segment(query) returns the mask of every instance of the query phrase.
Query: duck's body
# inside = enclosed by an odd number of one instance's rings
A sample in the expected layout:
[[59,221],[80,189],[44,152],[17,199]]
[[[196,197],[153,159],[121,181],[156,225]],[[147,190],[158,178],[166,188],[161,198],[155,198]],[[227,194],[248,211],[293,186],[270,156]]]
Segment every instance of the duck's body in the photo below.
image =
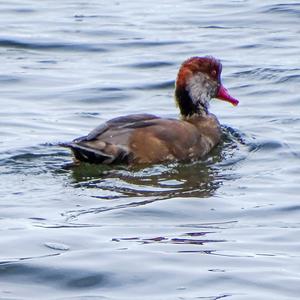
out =
[[187,120],[163,119],[153,115],[147,114],[139,114],[135,115],[130,115],[113,119],[99,126],[88,135],[77,139],[70,143],[64,145],[71,148],[77,160],[93,163],[100,163],[107,164],[116,163],[137,164],[158,163],[172,161],[185,161],[199,159],[208,153],[215,145],[219,143],[221,135],[220,125],[217,119],[214,115],[210,114],[206,116],[196,116],[192,117]]
[[77,161],[83,161],[93,163],[107,164],[118,163],[131,165],[168,162],[173,161],[187,161],[200,159],[219,143],[221,136],[220,125],[216,117],[208,112],[208,102],[213,95],[237,105],[237,100],[231,98],[220,82],[221,64],[211,57],[200,58],[196,57],[186,61],[182,66],[177,77],[175,94],[182,116],[182,120],[172,119],[165,119],[149,114],[138,114],[125,116],[112,119],[99,126],[86,136],[78,138],[71,142],[61,145],[71,148]]

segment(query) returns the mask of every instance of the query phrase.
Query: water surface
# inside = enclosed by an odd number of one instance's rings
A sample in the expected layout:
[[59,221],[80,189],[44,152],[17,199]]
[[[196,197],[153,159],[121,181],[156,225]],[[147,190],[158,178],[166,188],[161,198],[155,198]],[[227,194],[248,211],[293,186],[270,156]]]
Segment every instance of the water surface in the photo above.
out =
[[[299,199],[300,117],[300,66],[299,61],[300,5],[298,1],[172,1],[66,1],[26,1],[1,1],[0,6],[0,87],[1,91],[0,132],[0,299],[7,299],[199,299],[298,299],[300,290],[299,257],[300,204]],[[69,140],[86,133],[103,121],[121,114],[151,112],[166,117],[178,117],[173,98],[174,81],[180,63],[192,55],[209,55],[221,58],[223,65],[223,82],[240,102],[236,109],[223,102],[213,101],[210,107],[223,125],[223,142],[203,161],[187,164],[158,165],[129,169],[122,167],[111,168],[86,165],[70,168],[71,157],[69,151],[56,146],[57,142]]]

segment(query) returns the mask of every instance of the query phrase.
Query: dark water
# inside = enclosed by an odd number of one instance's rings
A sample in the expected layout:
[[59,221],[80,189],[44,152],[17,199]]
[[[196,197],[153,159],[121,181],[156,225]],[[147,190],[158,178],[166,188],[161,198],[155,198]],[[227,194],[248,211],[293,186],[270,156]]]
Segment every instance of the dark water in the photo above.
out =
[[[299,199],[300,189],[300,95],[300,1],[170,1],[71,1],[7,1],[0,2],[0,87],[1,91],[0,130],[0,299],[159,299],[299,299],[300,291],[300,203]],[[147,112],[175,118],[178,113],[172,100],[174,81],[179,64],[191,55],[214,55],[223,61],[223,82],[241,102],[237,109],[215,100],[210,107],[223,124],[224,142],[209,156],[199,163],[159,165],[137,169],[116,168],[112,169],[85,165],[73,169],[66,166],[72,161],[69,152],[54,145],[86,133],[101,122],[121,114]]]

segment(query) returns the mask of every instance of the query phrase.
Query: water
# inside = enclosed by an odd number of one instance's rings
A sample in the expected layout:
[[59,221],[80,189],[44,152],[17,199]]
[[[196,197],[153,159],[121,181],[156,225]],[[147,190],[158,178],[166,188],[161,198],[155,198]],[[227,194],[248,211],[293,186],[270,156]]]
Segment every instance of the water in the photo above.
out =
[[[300,287],[299,257],[300,205],[299,199],[300,117],[300,67],[299,63],[300,5],[299,1],[191,1],[73,1],[9,1],[0,2],[0,86],[1,90],[0,131],[0,299],[158,299],[299,299]],[[209,55],[219,57],[223,63],[223,82],[240,102],[236,109],[223,102],[212,101],[211,109],[223,124],[224,140],[204,161],[191,164],[158,165],[131,169],[122,167],[106,168],[84,165],[73,168],[68,166],[71,161],[70,153],[54,144],[85,134],[100,123],[110,118],[129,113],[151,112],[167,117],[177,117],[178,113],[172,100],[175,76],[181,62],[192,55]]]

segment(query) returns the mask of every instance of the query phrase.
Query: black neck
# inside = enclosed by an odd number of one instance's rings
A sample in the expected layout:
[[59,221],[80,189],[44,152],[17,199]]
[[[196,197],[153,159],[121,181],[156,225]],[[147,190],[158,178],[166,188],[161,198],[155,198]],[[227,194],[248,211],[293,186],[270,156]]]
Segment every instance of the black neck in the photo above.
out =
[[176,88],[175,93],[175,97],[180,110],[182,116],[185,117],[189,117],[195,114],[202,115],[207,114],[208,112],[207,108],[203,104],[199,102],[196,104],[193,102],[187,90],[183,88]]

